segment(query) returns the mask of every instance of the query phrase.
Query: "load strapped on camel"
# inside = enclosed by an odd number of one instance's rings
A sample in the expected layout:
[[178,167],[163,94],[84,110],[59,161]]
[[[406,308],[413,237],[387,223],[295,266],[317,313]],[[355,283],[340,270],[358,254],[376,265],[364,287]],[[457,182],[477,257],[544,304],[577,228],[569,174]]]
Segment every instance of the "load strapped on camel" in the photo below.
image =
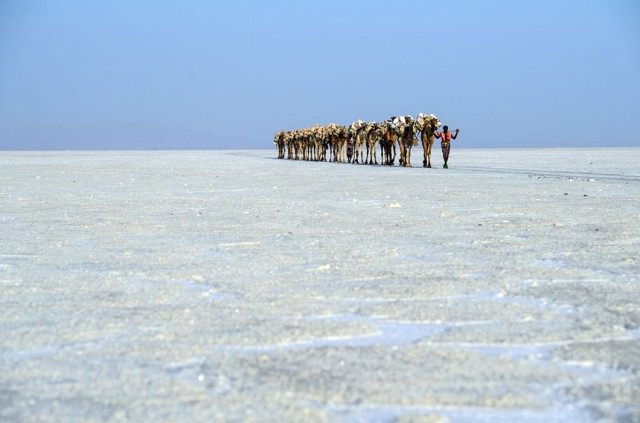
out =
[[436,116],[432,114],[428,115],[424,115],[423,113],[419,113],[418,117],[416,121],[416,129],[420,131],[422,131],[425,127],[425,126],[430,124],[437,128],[441,126],[441,123]]
[[[409,125],[415,125],[415,122],[410,114],[405,116],[393,117],[391,124],[392,128],[394,129],[400,137],[405,128]],[[418,142],[417,137],[413,141],[413,146],[417,146]]]
[[[278,158],[286,157],[297,160],[350,162],[364,164],[377,164],[376,145],[380,146],[382,158],[382,164],[393,165],[395,158],[396,142],[400,149],[400,164],[404,166],[411,166],[410,161],[411,146],[418,146],[418,133],[422,133],[423,138],[426,131],[431,138],[434,131],[440,126],[440,122],[433,114],[427,115],[420,113],[415,121],[410,115],[394,117],[381,122],[369,122],[358,119],[349,125],[343,126],[332,123],[324,126],[317,124],[309,128],[290,131],[280,131],[274,138],[274,142],[278,147]],[[284,154],[287,149],[289,154]]]

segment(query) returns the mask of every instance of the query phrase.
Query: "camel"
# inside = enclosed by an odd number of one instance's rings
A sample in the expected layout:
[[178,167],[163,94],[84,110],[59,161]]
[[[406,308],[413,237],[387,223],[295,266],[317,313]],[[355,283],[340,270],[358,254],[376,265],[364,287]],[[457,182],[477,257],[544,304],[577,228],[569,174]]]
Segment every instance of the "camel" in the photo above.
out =
[[348,137],[348,126],[339,126],[337,130],[336,144],[337,156],[337,161],[342,163],[346,162],[346,149]]
[[381,123],[378,130],[380,142],[381,152],[381,156],[382,164],[387,165],[393,165],[395,160],[396,154],[396,134],[391,125],[391,121],[388,120]]
[[401,165],[405,167],[411,167],[410,157],[411,153],[411,149],[413,145],[415,134],[414,122],[411,116],[404,116],[404,123],[401,123],[395,128],[399,135],[399,143],[401,152]]
[[318,146],[317,139],[316,126],[315,126],[305,130],[306,134],[305,133],[306,146],[308,153],[307,159],[311,161],[317,160],[318,154]]
[[[321,131],[322,135],[321,140],[321,155],[320,160],[323,161],[327,161],[327,152],[330,147],[331,137],[329,128],[326,126],[322,127],[321,126]],[[331,154],[330,149],[329,152]]]
[[323,140],[324,134],[323,130],[324,128],[318,124],[311,128],[311,142],[314,144],[315,154],[314,160],[319,161],[323,160]]
[[294,148],[293,131],[289,131],[285,133],[285,142],[287,149],[287,159],[293,159],[294,157]]
[[305,160],[310,161],[317,161],[317,152],[314,141],[313,132],[312,127],[304,130],[303,142],[305,149],[307,153]]
[[347,159],[348,163],[353,163],[355,159],[354,151],[355,149],[355,139],[356,129],[355,129],[353,124],[349,125],[347,135]]
[[325,127],[317,124],[312,128],[314,134],[313,139],[316,147],[316,154],[315,161],[323,161],[325,154],[325,138],[326,136]]
[[297,130],[293,130],[295,131],[291,131],[290,137],[290,141],[291,145],[290,149],[292,152],[292,159],[297,160],[299,151],[298,150],[298,140]]
[[342,148],[343,148],[341,139],[342,135],[342,126],[335,124],[328,125],[329,131],[329,138],[330,156],[329,161],[336,162],[340,162],[342,155]]
[[316,151],[313,134],[313,128],[309,129],[306,129],[302,131],[303,148],[305,152],[304,160],[311,161],[316,160]]
[[327,137],[329,148],[330,155],[329,157],[329,161],[337,161],[338,149],[338,129],[339,129],[338,125],[332,123],[332,124],[327,125]]
[[370,164],[377,164],[377,158],[376,145],[378,141],[377,133],[379,126],[377,122],[373,122],[368,125],[366,137],[367,145],[367,157],[365,163]]
[[356,135],[356,163],[363,164],[367,164],[365,150],[367,143],[367,123],[363,123],[363,124],[358,131]]
[[295,160],[306,160],[306,151],[305,144],[304,135],[302,130],[297,130],[294,135],[295,155]]
[[351,136],[354,143],[354,156],[353,163],[364,163],[364,146],[366,145],[367,139],[366,122],[356,121],[352,126],[352,134]]
[[405,122],[405,117],[401,116],[399,117],[393,116],[390,118],[391,122],[390,127],[395,134],[395,138],[397,139],[399,151],[399,165],[404,167],[404,159],[405,155],[404,150],[405,150],[405,146],[401,140],[401,138],[403,135],[403,131],[401,127]]
[[431,164],[430,160],[431,156],[432,148],[435,138],[435,133],[441,122],[433,114],[426,116],[420,113],[416,122],[416,130],[420,132],[420,136],[423,148],[423,167],[431,168]]
[[354,144],[353,139],[351,133],[351,127],[349,126],[346,133],[346,158],[348,163],[352,163],[354,156],[353,152],[354,148]]
[[284,131],[280,131],[275,135],[274,139],[274,143],[277,145],[278,149],[278,159],[284,159],[285,153],[285,133]]

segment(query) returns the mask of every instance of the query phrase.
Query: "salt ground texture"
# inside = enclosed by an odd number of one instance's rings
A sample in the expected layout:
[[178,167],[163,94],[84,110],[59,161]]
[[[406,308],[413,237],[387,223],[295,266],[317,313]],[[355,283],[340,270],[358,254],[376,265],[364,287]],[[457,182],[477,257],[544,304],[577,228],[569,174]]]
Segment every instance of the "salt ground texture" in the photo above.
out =
[[[433,169],[276,160],[276,151],[87,152],[3,152],[0,159],[0,421],[137,421],[472,422],[640,421],[640,149],[467,150],[454,147],[448,171],[436,151]],[[414,163],[421,163],[421,152],[414,149]]]

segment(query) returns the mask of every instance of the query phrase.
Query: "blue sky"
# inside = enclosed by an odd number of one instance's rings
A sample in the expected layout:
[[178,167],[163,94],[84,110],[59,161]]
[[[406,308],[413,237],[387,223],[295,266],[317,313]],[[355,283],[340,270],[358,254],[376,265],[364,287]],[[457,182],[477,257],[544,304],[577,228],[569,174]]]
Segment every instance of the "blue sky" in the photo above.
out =
[[640,146],[640,2],[629,0],[549,0],[527,1],[500,0],[384,1],[287,1],[109,0],[0,0],[0,149],[88,149],[273,148],[273,135],[276,131],[330,123],[348,124],[357,119],[376,121],[400,114],[434,113],[452,128],[460,128],[459,147]]

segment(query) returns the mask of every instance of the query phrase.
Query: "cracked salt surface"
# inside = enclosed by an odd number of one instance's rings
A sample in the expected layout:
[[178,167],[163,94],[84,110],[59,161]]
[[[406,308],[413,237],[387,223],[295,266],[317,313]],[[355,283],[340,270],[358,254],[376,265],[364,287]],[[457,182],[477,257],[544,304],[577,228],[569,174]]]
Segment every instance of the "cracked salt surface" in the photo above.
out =
[[2,242],[0,251],[0,420],[13,421],[390,421],[640,421],[640,283],[640,254],[638,149],[454,150],[450,169],[398,168],[276,160],[272,151],[9,153],[0,180]]
[[248,346],[226,345],[222,348],[228,350],[253,351],[257,352],[280,349],[297,350],[301,349],[333,346],[354,347],[379,346],[398,346],[415,343],[427,337],[441,332],[446,329],[446,325],[438,323],[404,322],[373,318],[369,319],[363,319],[357,316],[326,316],[315,319],[340,321],[344,322],[365,321],[373,328],[372,332],[349,336],[332,336],[321,338],[314,338],[307,341],[274,345],[265,344]]
[[[336,407],[335,411],[340,417],[342,422],[347,423],[365,422],[372,423],[384,423],[398,421],[398,418],[407,415],[415,418],[420,421],[418,416],[433,416],[435,422],[448,422],[507,423],[518,422],[527,423],[550,422],[582,422],[591,420],[588,413],[576,407],[560,408],[551,407],[541,410],[528,410],[504,408],[485,409],[470,407],[399,407],[379,405],[360,407]],[[407,421],[412,421],[410,417]]]

